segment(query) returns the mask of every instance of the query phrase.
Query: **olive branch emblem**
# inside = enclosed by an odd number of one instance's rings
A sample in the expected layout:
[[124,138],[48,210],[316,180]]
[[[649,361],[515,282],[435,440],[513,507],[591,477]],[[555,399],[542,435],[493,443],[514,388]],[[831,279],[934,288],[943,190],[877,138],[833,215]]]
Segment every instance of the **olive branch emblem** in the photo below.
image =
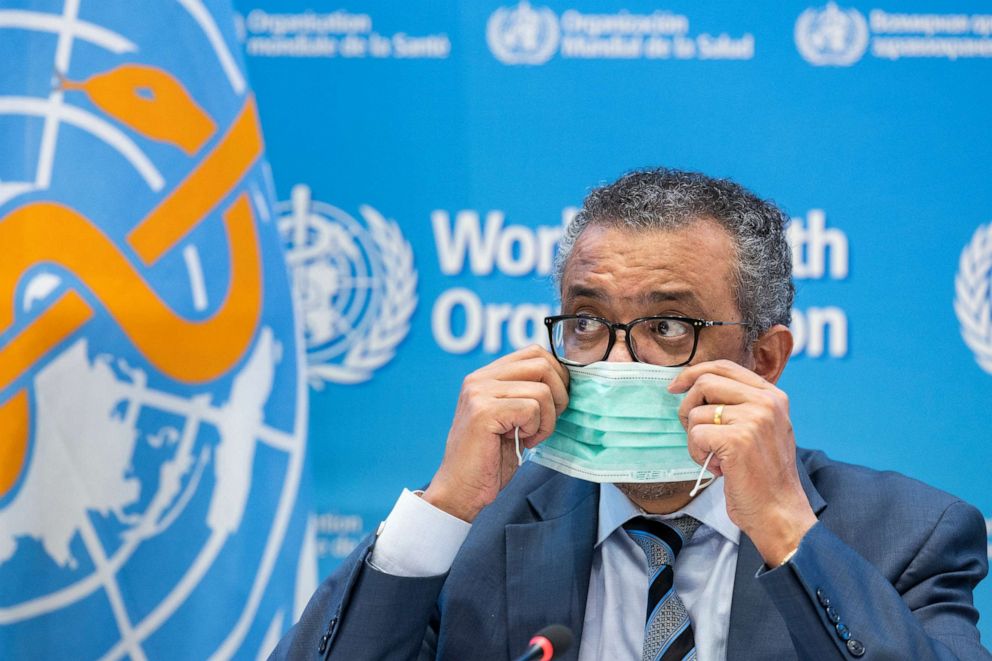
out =
[[990,283],[992,283],[992,223],[978,227],[971,241],[962,252],[955,282],[956,297],[954,303],[954,307],[961,326],[961,333],[965,343],[974,352],[977,363],[987,372],[992,374],[992,296],[990,296]]

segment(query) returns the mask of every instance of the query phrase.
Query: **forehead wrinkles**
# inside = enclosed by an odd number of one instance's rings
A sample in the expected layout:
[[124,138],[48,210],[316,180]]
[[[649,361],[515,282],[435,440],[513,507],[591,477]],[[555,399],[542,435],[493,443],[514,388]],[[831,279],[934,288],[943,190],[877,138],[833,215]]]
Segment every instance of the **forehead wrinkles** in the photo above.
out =
[[668,270],[666,265],[658,264],[659,254],[666,252],[666,247],[660,243],[668,232],[623,230],[616,228],[601,226],[590,226],[578,239],[565,269],[563,281],[584,276],[593,277],[614,277],[628,271],[647,269],[651,271]]
[[732,242],[723,229],[712,221],[700,220],[692,225],[675,229],[634,229],[592,225],[578,238],[564,270],[562,281],[563,288],[568,281],[594,280],[600,278],[634,277],[641,279],[656,276],[666,284],[670,282],[685,283],[712,272],[714,268],[724,265],[726,256],[721,249],[725,239],[732,258],[735,252]]
[[700,296],[710,298],[726,285],[731,298],[737,299],[737,252],[733,240],[724,228],[711,219],[700,218],[677,228],[634,229],[595,224],[588,226],[578,239],[564,269],[559,291],[563,301],[582,295],[592,298],[609,298],[612,302],[635,303],[678,301],[701,303]]

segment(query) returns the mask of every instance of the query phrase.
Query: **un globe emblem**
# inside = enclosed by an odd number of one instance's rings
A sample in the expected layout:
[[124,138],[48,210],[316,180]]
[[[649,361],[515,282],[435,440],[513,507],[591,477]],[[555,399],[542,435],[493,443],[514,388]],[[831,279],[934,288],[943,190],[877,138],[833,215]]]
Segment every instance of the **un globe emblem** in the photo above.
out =
[[857,9],[841,9],[835,2],[831,2],[820,8],[809,8],[800,15],[795,25],[794,38],[799,53],[810,63],[819,66],[849,66],[860,60],[865,53],[869,40],[869,29],[864,17]]
[[417,304],[417,273],[414,267],[412,250],[397,224],[369,205],[362,205],[359,210],[362,221],[335,206],[311,199],[310,188],[300,183],[293,188],[290,200],[278,204],[279,229],[284,241],[295,294],[303,317],[310,385],[320,390],[326,382],[353,384],[369,380],[374,372],[392,359],[399,344],[409,332],[409,322]]
[[525,0],[513,8],[502,7],[493,12],[487,23],[486,37],[490,50],[497,59],[506,64],[523,64],[536,65],[546,63],[557,51],[560,38],[560,30],[558,18],[550,8],[534,8]]
[[[257,113],[238,58],[229,14],[219,19],[198,3],[144,3],[139,7],[82,1],[63,3],[61,15],[35,11],[0,11],[0,35],[33,63],[54,57],[41,79],[16,78],[28,87],[0,97],[0,135],[25,135],[24,162],[0,159],[0,458],[0,655],[30,658],[122,659],[255,657],[268,651],[295,616],[294,600],[312,591],[315,572],[306,511],[296,505],[305,455],[306,387],[301,341],[297,336],[280,238],[275,226]],[[180,27],[184,46],[177,49],[166,24]]]

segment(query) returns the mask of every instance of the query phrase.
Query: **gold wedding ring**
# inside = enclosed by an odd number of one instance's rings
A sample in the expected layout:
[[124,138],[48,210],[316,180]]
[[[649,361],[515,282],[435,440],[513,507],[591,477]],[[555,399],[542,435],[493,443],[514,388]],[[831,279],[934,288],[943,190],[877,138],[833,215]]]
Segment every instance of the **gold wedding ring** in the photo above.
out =
[[713,424],[718,425],[722,425],[722,417],[725,405],[721,404],[716,407],[714,414],[713,420]]

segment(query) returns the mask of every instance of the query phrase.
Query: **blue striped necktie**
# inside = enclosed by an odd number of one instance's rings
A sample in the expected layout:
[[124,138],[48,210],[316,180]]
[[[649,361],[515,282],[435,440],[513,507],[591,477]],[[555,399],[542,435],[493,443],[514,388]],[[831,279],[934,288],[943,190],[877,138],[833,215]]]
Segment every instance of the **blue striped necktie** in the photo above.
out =
[[699,521],[689,516],[683,516],[663,522],[640,517],[630,520],[623,526],[632,539],[644,552],[647,559],[649,580],[645,634],[641,661],[695,661],[696,653],[693,630],[685,606],[675,591],[673,565],[678,554],[700,525]]

